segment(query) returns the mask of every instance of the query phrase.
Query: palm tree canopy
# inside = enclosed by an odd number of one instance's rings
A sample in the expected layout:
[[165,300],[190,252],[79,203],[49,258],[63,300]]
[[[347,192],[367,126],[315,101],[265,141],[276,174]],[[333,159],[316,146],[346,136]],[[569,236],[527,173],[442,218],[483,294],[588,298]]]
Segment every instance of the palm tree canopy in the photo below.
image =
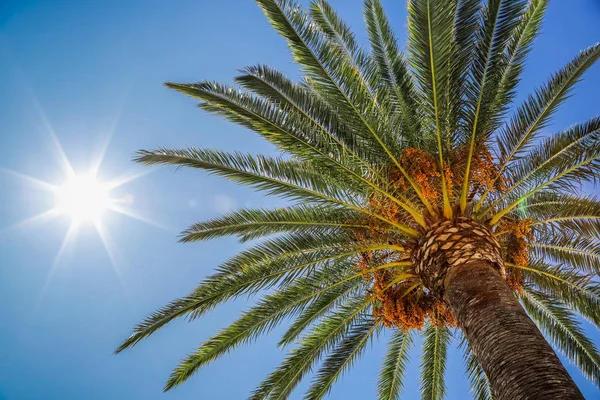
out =
[[[365,0],[364,13],[370,48],[363,49],[349,28],[325,0],[313,0],[307,9],[287,0],[256,0],[275,30],[284,37],[304,76],[296,83],[271,67],[260,65],[245,68],[232,86],[207,81],[191,84],[167,83],[169,87],[200,100],[199,107],[256,132],[281,150],[280,158],[195,148],[140,151],[135,160],[144,164],[168,164],[198,168],[289,201],[289,206],[276,209],[245,209],[193,225],[182,234],[181,241],[192,242],[233,235],[254,244],[221,265],[192,292],[147,316],[116,351],[133,346],[176,318],[196,319],[224,302],[242,296],[263,294],[258,303],[184,359],[167,381],[166,391],[186,381],[200,368],[285,321],[293,320],[278,344],[291,348],[285,360],[252,392],[251,399],[284,398],[316,367],[306,398],[322,399],[339,377],[355,363],[381,329],[393,329],[379,375],[378,399],[397,399],[401,394],[408,353],[417,334],[422,334],[421,397],[440,400],[445,394],[444,376],[446,353],[452,335],[461,336],[453,314],[417,266],[416,250],[425,233],[445,221],[466,218],[488,227],[499,245],[503,276],[546,337],[591,381],[600,387],[600,353],[582,331],[578,315],[600,328],[600,199],[578,195],[578,186],[600,175],[600,116],[552,135],[541,135],[560,105],[568,98],[586,70],[600,57],[599,43],[580,52],[512,111],[512,107],[524,62],[541,25],[548,0],[408,0],[408,45],[402,51],[379,0]],[[463,348],[474,397],[484,399],[492,397],[485,376],[467,344]]]

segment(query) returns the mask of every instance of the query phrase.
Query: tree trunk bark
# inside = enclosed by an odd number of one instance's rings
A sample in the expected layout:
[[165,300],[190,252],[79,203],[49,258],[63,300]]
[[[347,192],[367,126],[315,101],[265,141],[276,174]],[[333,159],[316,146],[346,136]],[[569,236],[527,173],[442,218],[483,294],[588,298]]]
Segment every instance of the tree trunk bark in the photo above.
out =
[[458,265],[448,269],[444,282],[444,297],[451,307],[477,359],[489,379],[495,398],[502,400],[536,399],[555,400],[585,399],[551,347],[528,316],[497,270],[488,261],[480,260]]

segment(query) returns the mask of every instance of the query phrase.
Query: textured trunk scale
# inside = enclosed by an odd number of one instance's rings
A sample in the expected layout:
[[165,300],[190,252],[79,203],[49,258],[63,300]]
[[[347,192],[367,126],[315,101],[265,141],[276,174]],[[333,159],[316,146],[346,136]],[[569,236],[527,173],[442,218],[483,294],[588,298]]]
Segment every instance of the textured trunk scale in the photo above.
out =
[[503,400],[537,399],[550,400],[583,399],[583,396],[550,346],[526,313],[505,281],[505,272],[499,244],[486,226],[466,218],[459,218],[454,221],[445,221],[433,226],[421,239],[413,257],[417,272],[428,289],[445,300],[450,306],[474,353],[487,376],[496,399]]

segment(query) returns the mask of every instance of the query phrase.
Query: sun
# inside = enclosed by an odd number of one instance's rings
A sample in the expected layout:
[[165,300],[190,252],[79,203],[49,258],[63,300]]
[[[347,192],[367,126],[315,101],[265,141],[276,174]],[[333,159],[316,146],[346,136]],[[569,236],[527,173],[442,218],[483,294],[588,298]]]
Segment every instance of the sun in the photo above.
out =
[[[140,178],[147,174],[149,170],[141,172],[130,171],[121,173],[115,176],[108,176],[101,172],[103,162],[122,110],[122,105],[115,116],[111,127],[100,136],[95,137],[87,159],[89,164],[74,168],[66,154],[60,141],[37,98],[32,91],[32,101],[44,135],[50,145],[50,152],[55,165],[59,167],[53,173],[54,177],[48,181],[13,170],[0,167],[0,174],[7,174],[32,190],[28,196],[39,201],[44,207],[42,211],[8,226],[0,227],[0,232],[28,229],[37,229],[38,225],[67,219],[67,224],[57,224],[57,235],[63,236],[53,261],[49,262],[49,266],[44,284],[38,296],[38,306],[56,270],[62,266],[64,257],[74,246],[83,230],[96,232],[99,245],[104,248],[110,260],[107,266],[112,267],[123,288],[125,288],[120,269],[127,264],[119,254],[118,241],[113,240],[110,230],[110,224],[117,222],[116,215],[127,217],[164,230],[173,230],[145,217],[139,213],[135,196],[126,189],[127,184]],[[86,234],[86,241],[95,236]],[[66,231],[61,231],[66,225]]]
[[101,183],[91,174],[85,175],[75,175],[69,178],[63,185],[56,188],[57,203],[56,208],[61,214],[69,216],[74,220],[79,222],[88,221],[97,221],[105,211],[111,208],[110,191],[109,185]]
[[120,214],[166,230],[165,227],[140,215],[135,209],[135,199],[132,193],[122,193],[124,185],[145,175],[145,173],[128,173],[106,180],[101,180],[100,169],[109,140],[111,135],[108,135],[103,147],[98,153],[92,155],[89,167],[80,171],[75,170],[64,152],[60,142],[48,123],[48,132],[54,147],[54,155],[60,166],[58,183],[45,181],[19,172],[0,168],[0,172],[7,173],[36,189],[41,190],[52,196],[54,201],[50,207],[44,211],[3,229],[23,228],[58,219],[68,219],[70,222],[49,271],[43,288],[40,294],[40,298],[48,285],[56,268],[60,265],[63,256],[68,248],[73,245],[83,228],[96,230],[99,238],[109,257],[113,268],[120,280],[119,261],[117,255],[116,242],[112,240],[108,227],[104,220],[111,214]]

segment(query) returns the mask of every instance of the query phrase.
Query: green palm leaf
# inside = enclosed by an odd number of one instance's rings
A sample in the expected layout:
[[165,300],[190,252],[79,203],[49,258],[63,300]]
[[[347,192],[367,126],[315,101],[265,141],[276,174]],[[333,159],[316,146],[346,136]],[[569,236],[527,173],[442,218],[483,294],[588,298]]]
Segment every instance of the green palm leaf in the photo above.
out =
[[[600,118],[594,118],[583,124],[578,124],[561,133],[553,135],[540,143],[530,151],[526,160],[521,160],[512,164],[511,169],[511,180],[515,183],[497,200],[490,205],[493,207],[505,198],[516,198],[512,193],[516,192],[517,196],[544,186],[546,182],[554,179],[575,166],[581,161],[583,154],[592,159],[595,157],[596,145],[600,136]],[[583,176],[581,173],[574,176],[576,183],[587,176],[593,180],[592,174],[584,169]],[[571,181],[563,177],[557,180],[565,185],[569,185]],[[594,149],[591,153],[588,149]]]
[[565,232],[561,232],[560,236],[556,233],[550,237],[542,237],[538,239],[531,246],[531,253],[539,259],[548,258],[562,264],[569,264],[575,268],[589,272],[599,273],[600,269],[600,242],[588,238],[569,235]]
[[548,170],[544,181],[540,181],[529,190],[518,198],[502,208],[494,215],[490,221],[492,225],[496,224],[502,217],[510,212],[525,200],[530,197],[543,190],[551,190],[562,191],[572,189],[574,184],[580,184],[587,181],[595,181],[596,177],[600,170],[600,143],[594,142],[587,146],[581,146],[581,152],[579,153],[566,156],[564,162],[552,165]]
[[388,131],[379,129],[380,124],[375,121],[386,120],[378,117],[378,105],[365,87],[360,87],[360,81],[355,79],[355,71],[347,61],[347,57],[339,57],[339,47],[328,38],[325,33],[317,29],[311,18],[298,6],[294,3],[283,0],[257,0],[259,4],[275,28],[286,38],[295,58],[311,78],[317,92],[335,103],[343,117],[357,126],[362,126],[367,134],[364,138],[371,141],[374,145],[381,148],[395,164],[398,164],[395,156],[399,151],[398,141]]
[[446,142],[446,130],[443,124],[447,115],[447,101],[443,96],[449,92],[447,86],[449,81],[450,65],[449,61],[452,56],[452,27],[456,10],[456,2],[448,0],[431,1],[427,0],[413,0],[408,2],[409,22],[409,50],[411,65],[415,71],[423,95],[424,107],[430,125],[436,133],[437,148],[444,201],[444,215],[447,219],[452,216],[452,212],[444,169],[444,153],[442,144]]
[[297,205],[295,206],[271,210],[259,209],[245,209],[233,212],[215,219],[195,224],[183,232],[181,242],[201,241],[223,236],[238,235],[242,241],[252,240],[260,237],[283,232],[293,232],[297,231],[343,234],[345,232],[339,228],[363,230],[370,228],[368,224],[361,223],[360,216],[345,209],[336,207],[325,207],[317,205]]
[[490,0],[483,14],[483,24],[477,41],[476,52],[472,65],[472,87],[467,92],[469,98],[468,108],[473,111],[467,117],[470,130],[469,152],[467,157],[460,202],[460,206],[463,213],[466,208],[469,191],[469,183],[471,163],[475,149],[476,144],[482,132],[486,132],[486,123],[489,111],[493,106],[494,96],[501,79],[504,52],[526,4],[526,1]]
[[399,398],[403,388],[403,380],[409,359],[409,350],[413,343],[413,339],[411,330],[405,333],[397,329],[389,340],[387,352],[381,369],[379,374],[378,389],[378,400],[394,400]]
[[450,71],[449,76],[447,100],[448,113],[447,120],[447,149],[448,153],[458,143],[465,140],[466,134],[465,120],[467,119],[467,111],[466,102],[470,78],[470,71],[478,33],[481,29],[480,22],[480,16],[484,4],[479,0],[458,0],[457,5],[453,31],[452,45],[452,56],[449,60]]
[[493,395],[490,383],[472,351],[465,338],[463,336],[461,344],[464,348],[464,357],[467,373],[470,383],[470,390],[473,394],[473,398],[476,400],[493,400]]
[[383,245],[377,245],[366,247],[349,248],[339,244],[339,238],[328,236],[310,235],[309,237],[295,236],[274,239],[258,245],[237,255],[220,267],[217,273],[208,277],[189,295],[170,303],[153,313],[135,328],[133,334],[116,350],[119,352],[138,343],[142,339],[146,338],[174,319],[189,315],[193,318],[197,318],[221,303],[246,293],[255,293],[259,290],[278,284],[288,284],[300,276],[313,271],[316,265],[355,256],[362,252],[380,250],[390,247]]
[[450,342],[451,336],[450,330],[446,327],[440,328],[430,323],[426,327],[423,336],[423,354],[421,362],[421,398],[431,400],[440,400],[445,396],[446,390],[444,375],[446,367],[447,348]]
[[329,313],[351,296],[356,295],[358,290],[362,287],[361,281],[349,281],[326,292],[320,295],[307,307],[300,314],[291,324],[284,334],[279,343],[280,347],[290,345],[310,326]]
[[557,348],[579,368],[587,378],[600,387],[600,354],[594,345],[584,334],[574,315],[567,309],[563,307],[556,301],[533,290],[527,290],[521,298],[522,303],[530,315],[540,326],[555,344]]
[[[498,117],[503,116],[506,108],[514,98],[515,94],[515,89],[520,80],[520,76],[523,70],[526,58],[530,51],[534,40],[540,32],[542,21],[548,5],[548,0],[530,0],[527,9],[522,16],[507,45],[505,56],[505,62],[506,66],[503,70],[498,89],[494,103],[495,112],[493,113]],[[490,124],[494,129],[499,122],[493,121]]]
[[[416,208],[403,196],[393,195],[386,189],[366,178],[363,173],[347,165],[357,161],[362,169],[366,168],[368,174],[384,182],[380,175],[368,162],[371,156],[363,151],[360,155],[356,153],[356,149],[365,148],[352,143],[358,134],[346,125],[341,123],[336,115],[328,111],[329,106],[313,96],[307,89],[291,82],[281,74],[267,67],[251,67],[246,69],[247,75],[236,78],[242,85],[255,92],[271,99],[276,103],[292,107],[292,109],[286,108],[288,114],[298,111],[301,118],[307,119],[310,124],[317,127],[321,135],[326,137],[326,142],[333,141],[335,146],[322,148],[322,139],[317,138],[320,149],[311,144],[311,140],[299,139],[303,146],[300,150],[310,149],[320,157],[332,160],[329,166],[338,169],[343,173],[337,177],[343,179],[353,176],[358,184],[363,185],[384,195],[399,205],[413,217],[420,225],[424,226],[423,218]],[[292,146],[296,145],[297,134],[288,132],[295,130],[279,127],[287,124],[283,121],[270,123],[282,133],[292,138]],[[345,135],[341,138],[337,138],[331,131],[341,132],[346,131],[352,131],[353,135]],[[220,101],[214,111],[223,114],[223,108],[228,106]],[[329,152],[340,153],[339,159],[331,157]],[[219,94],[228,98],[231,97],[232,91]],[[320,108],[325,108],[326,114],[313,111]],[[239,114],[235,112],[232,115],[234,120],[239,119]],[[304,135],[312,130],[308,127],[303,130]],[[259,113],[267,107],[259,107]],[[283,115],[278,114],[279,120],[283,119]],[[352,140],[346,145],[348,136]],[[244,102],[243,98],[236,103]]]
[[361,297],[356,298],[340,307],[337,311],[328,316],[309,333],[302,338],[298,347],[292,350],[289,355],[283,362],[255,391],[251,399],[255,400],[268,398],[273,399],[285,399],[294,388],[310,370],[313,364],[326,352],[339,342],[354,325],[360,323],[367,315],[367,309],[371,300]]
[[346,370],[350,368],[355,361],[364,351],[373,334],[379,325],[372,319],[367,319],[356,325],[353,328],[345,337],[331,352],[326,358],[313,383],[309,389],[306,398],[313,400],[321,399],[328,394],[333,384],[341,375]]
[[372,58],[394,106],[393,112],[401,122],[402,130],[407,138],[408,143],[414,146],[423,140],[418,136],[421,132],[420,123],[417,113],[416,100],[416,94],[411,76],[407,65],[398,48],[394,34],[379,0],[367,0],[364,4],[364,14],[372,50]]
[[336,43],[349,64],[352,66],[361,85],[366,92],[372,94],[374,91],[373,87],[377,85],[378,77],[375,70],[371,64],[368,56],[359,46],[356,41],[354,34],[348,26],[339,16],[328,2],[324,0],[313,0],[310,5],[310,13],[313,19],[332,41]]
[[416,231],[358,206],[356,200],[351,197],[340,188],[335,190],[333,180],[324,180],[323,174],[316,171],[311,175],[308,165],[292,161],[285,161],[281,159],[274,159],[262,156],[257,158],[239,153],[233,154],[202,149],[172,150],[165,149],[152,152],[146,151],[141,151],[135,161],[147,164],[168,164],[183,165],[203,169],[241,183],[253,186],[260,190],[266,190],[268,194],[274,194],[297,200],[309,200],[342,205],[395,226],[409,235],[416,236]]
[[[305,115],[297,115],[291,111],[286,112],[263,99],[249,95],[234,88],[208,82],[195,84],[166,84],[170,87],[204,101],[200,107],[208,111],[224,116],[234,122],[252,129],[282,149],[288,151],[301,159],[329,167],[337,168],[346,173],[359,177],[357,170],[356,160],[350,157],[344,152],[345,148],[333,145],[330,140],[331,136],[328,131],[314,128],[311,124],[303,124]],[[286,82],[280,82],[278,86],[286,86]]]
[[574,269],[563,266],[551,267],[540,261],[536,261],[523,269],[526,278],[526,282],[532,285],[539,291],[549,295],[556,299],[560,299],[561,302],[571,309],[576,310],[579,314],[600,329],[600,285],[594,281],[594,276],[590,274],[582,274]]
[[296,111],[310,123],[316,127],[334,143],[340,147],[340,151],[350,155],[365,168],[372,172],[372,163],[382,162],[381,155],[367,146],[361,145],[361,132],[340,117],[335,108],[331,107],[322,99],[314,94],[309,88],[291,81],[280,72],[265,66],[252,66],[243,70],[244,75],[238,76],[235,81],[245,88],[267,99],[283,108],[288,112]]
[[584,72],[595,63],[600,56],[600,45],[596,44],[583,51],[565,67],[552,76],[550,80],[527,99],[519,108],[511,119],[506,128],[502,130],[498,137],[497,141],[501,156],[501,173],[513,159],[517,159],[531,144],[540,130],[548,124],[550,118],[562,102],[567,98],[573,87],[580,79]]
[[[310,278],[301,279],[291,286],[268,296],[255,307],[245,313],[235,322],[208,340],[195,352],[182,361],[172,374],[166,385],[165,390],[169,390],[185,381],[201,367],[221,356],[226,352],[267,332],[275,326],[284,318],[299,312],[314,297],[344,282],[352,280],[360,280],[360,276],[353,275],[337,282],[323,287],[322,283],[324,276],[336,276],[343,279],[345,274],[340,274],[341,270],[337,268],[332,271],[323,271]],[[347,276],[349,270],[345,269]]]

